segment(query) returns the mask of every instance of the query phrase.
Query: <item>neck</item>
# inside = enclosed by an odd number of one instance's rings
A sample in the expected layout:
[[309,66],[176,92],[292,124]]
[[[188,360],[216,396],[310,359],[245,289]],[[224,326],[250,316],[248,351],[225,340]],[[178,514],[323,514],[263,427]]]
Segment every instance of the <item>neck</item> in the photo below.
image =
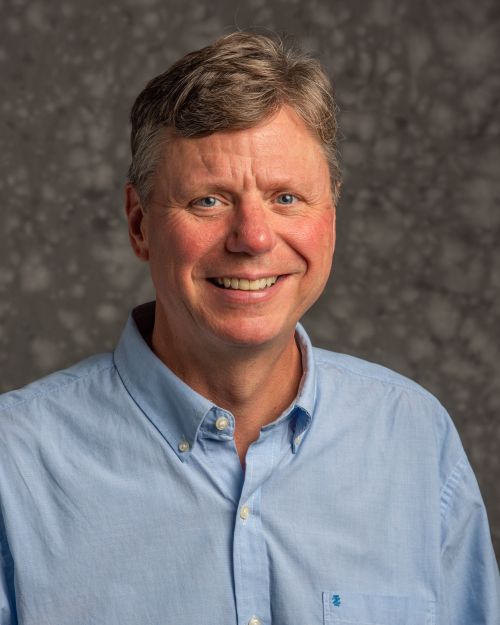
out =
[[272,345],[253,347],[232,346],[216,347],[211,345],[192,350],[190,341],[181,342],[172,339],[171,334],[155,322],[152,339],[152,349],[161,360],[180,378],[193,389],[216,404],[232,413],[235,418],[235,443],[243,466],[246,452],[251,443],[258,438],[261,428],[274,420],[291,404],[297,393],[302,373],[301,356],[293,333],[284,341]]

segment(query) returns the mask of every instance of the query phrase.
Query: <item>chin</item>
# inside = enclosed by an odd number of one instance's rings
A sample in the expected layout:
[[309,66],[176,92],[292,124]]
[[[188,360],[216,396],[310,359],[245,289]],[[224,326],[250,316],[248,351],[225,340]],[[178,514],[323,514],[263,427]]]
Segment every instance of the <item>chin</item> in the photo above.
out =
[[251,320],[240,320],[236,323],[227,324],[214,328],[214,334],[218,339],[234,346],[249,347],[256,347],[268,345],[281,339],[287,339],[294,334],[295,323],[290,328],[288,323],[286,327],[282,325],[277,327],[262,319],[253,319]]

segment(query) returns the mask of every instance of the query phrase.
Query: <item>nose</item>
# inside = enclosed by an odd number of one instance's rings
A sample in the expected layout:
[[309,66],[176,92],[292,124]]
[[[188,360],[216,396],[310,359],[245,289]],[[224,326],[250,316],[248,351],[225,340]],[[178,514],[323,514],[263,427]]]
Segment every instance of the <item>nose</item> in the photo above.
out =
[[235,207],[226,242],[226,247],[228,251],[235,253],[245,253],[252,256],[262,254],[269,251],[274,247],[276,238],[270,220],[271,216],[264,206],[257,201],[242,203]]

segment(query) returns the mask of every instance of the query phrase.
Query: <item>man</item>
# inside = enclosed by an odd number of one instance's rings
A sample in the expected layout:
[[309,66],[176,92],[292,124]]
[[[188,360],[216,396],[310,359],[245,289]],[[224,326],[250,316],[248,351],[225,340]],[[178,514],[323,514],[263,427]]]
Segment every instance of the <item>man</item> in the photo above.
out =
[[114,354],[97,356],[2,398],[0,417],[1,574],[0,625],[294,625],[303,624],[466,625],[499,623],[499,581],[485,512],[475,480],[451,421],[437,400],[411,381],[374,364],[313,348],[298,320],[320,295],[330,272],[335,239],[335,208],[340,182],[335,145],[334,105],[328,80],[316,62],[277,39],[237,32],[187,56],[147,85],[132,109],[132,162],[126,192],[126,211],[133,252],[150,266],[157,301],[134,310]]

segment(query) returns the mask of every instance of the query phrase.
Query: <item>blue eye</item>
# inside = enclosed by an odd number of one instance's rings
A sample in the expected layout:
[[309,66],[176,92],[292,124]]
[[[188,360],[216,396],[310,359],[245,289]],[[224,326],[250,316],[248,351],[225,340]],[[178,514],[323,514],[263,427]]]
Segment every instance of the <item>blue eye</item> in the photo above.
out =
[[193,202],[193,205],[197,205],[202,207],[205,208],[212,208],[219,205],[220,201],[216,198],[212,196],[208,196],[200,198]]
[[294,204],[297,199],[298,198],[294,195],[289,193],[285,193],[278,195],[276,199],[277,203],[284,205],[289,205]]

